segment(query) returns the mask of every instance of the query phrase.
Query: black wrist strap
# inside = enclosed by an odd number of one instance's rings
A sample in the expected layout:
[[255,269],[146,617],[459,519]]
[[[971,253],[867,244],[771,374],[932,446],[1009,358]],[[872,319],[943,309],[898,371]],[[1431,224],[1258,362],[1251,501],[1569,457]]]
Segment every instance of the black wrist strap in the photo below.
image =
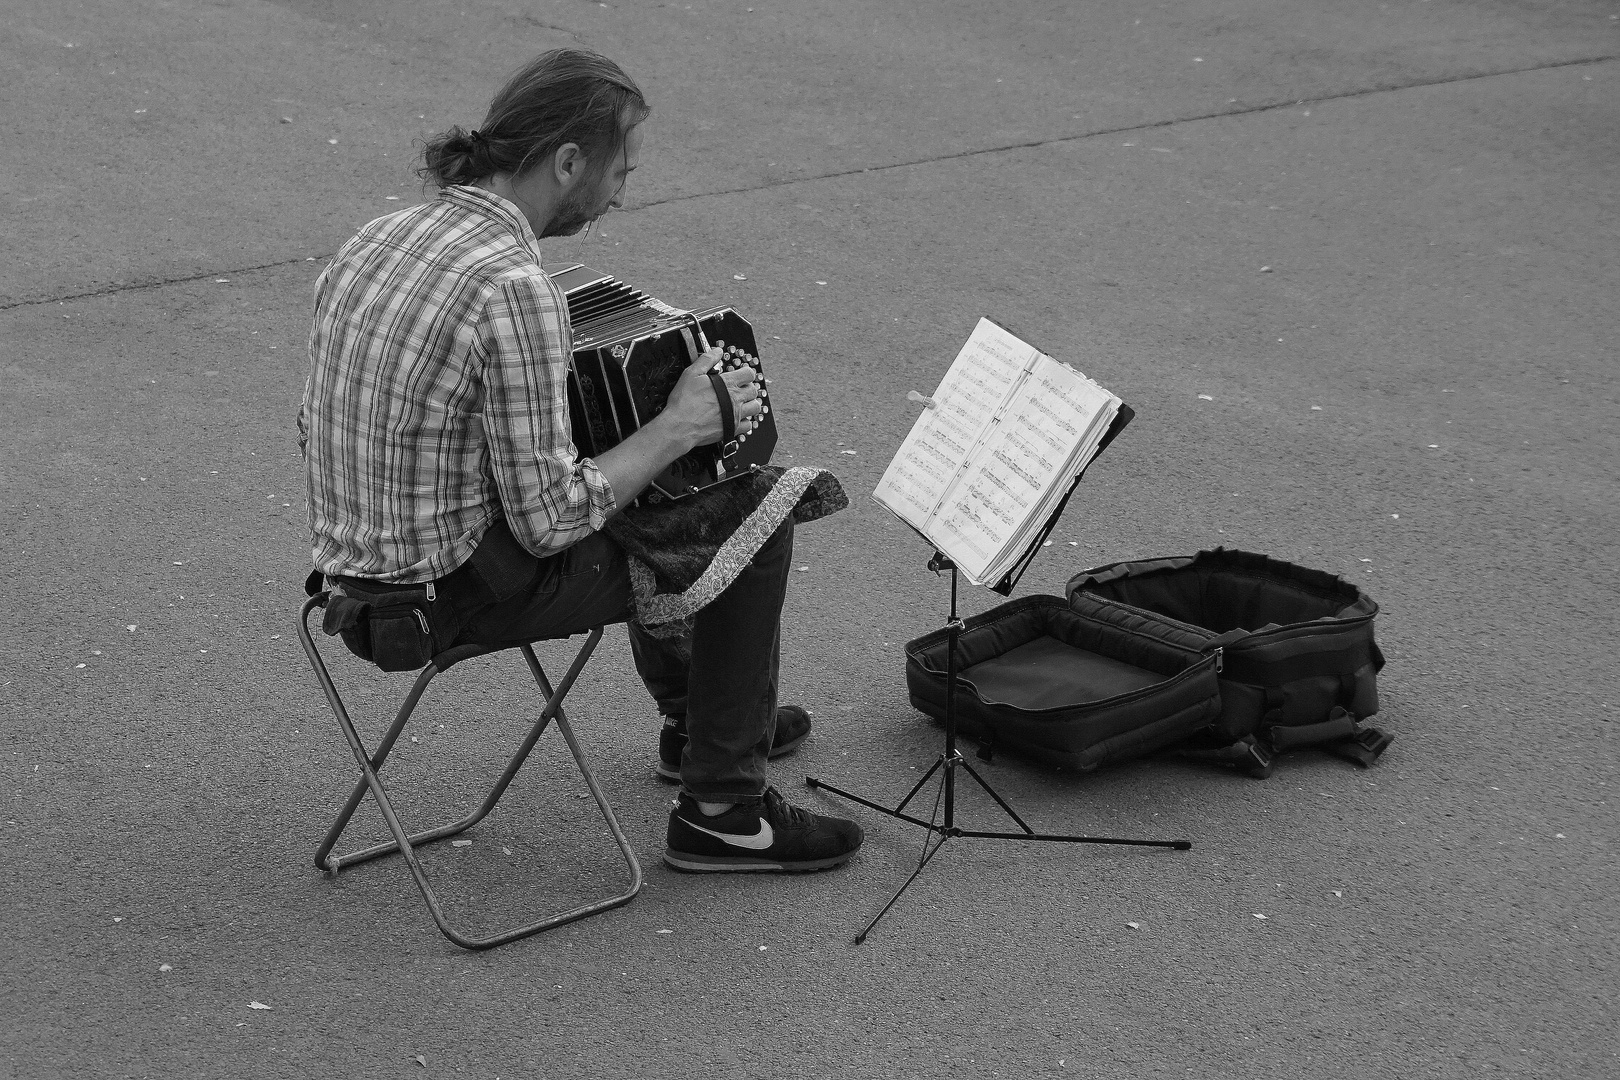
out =
[[723,429],[720,444],[723,448],[733,442],[735,437],[735,414],[728,387],[720,373],[712,370],[707,373],[716,396],[720,411]]

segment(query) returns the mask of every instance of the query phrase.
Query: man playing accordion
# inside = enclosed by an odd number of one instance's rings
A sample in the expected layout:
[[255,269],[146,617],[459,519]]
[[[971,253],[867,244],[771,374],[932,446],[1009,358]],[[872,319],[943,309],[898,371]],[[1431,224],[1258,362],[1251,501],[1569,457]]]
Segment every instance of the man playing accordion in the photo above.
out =
[[[557,50],[539,56],[501,88],[478,130],[451,129],[428,141],[422,175],[440,188],[436,199],[371,222],[342,247],[317,284],[309,377],[300,414],[316,570],[332,581],[374,591],[429,588],[432,651],[469,643],[504,645],[581,632],[601,623],[628,621],[634,662],[664,717],[658,772],[682,785],[669,821],[665,862],[686,871],[806,871],[840,865],[862,844],[858,824],[792,807],[766,780],[767,758],[796,747],[810,731],[806,711],[777,703],[779,625],[792,551],[792,521],[785,521],[725,592],[699,612],[685,638],[657,639],[633,622],[626,557],[602,528],[673,461],[722,435],[721,407],[708,373],[720,355],[713,349],[685,370],[661,413],[596,458],[580,458],[571,438],[565,385],[572,346],[564,297],[541,267],[539,239],[573,234],[621,202],[627,176],[635,169],[648,105],[617,64],[584,50]],[[753,430],[765,406],[754,370],[745,367],[723,374],[739,434]]]

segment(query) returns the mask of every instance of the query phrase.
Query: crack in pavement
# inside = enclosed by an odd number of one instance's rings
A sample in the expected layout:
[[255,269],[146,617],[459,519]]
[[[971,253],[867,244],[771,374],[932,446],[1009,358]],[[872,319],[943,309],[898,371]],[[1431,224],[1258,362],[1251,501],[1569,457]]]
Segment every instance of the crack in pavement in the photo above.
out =
[[[1059,145],[1112,135],[1151,131],[1208,120],[1250,115],[1303,105],[1346,100],[1378,94],[1615,61],[1620,54],[1607,54],[1524,67],[1435,77],[1397,84],[1373,86],[1310,98],[1294,98],[1221,111],[1055,137],[961,151],[925,158],[784,179],[750,186],[683,195],[626,208],[617,213],[629,213],[696,200],[746,193],[850,176],[870,174],[1023,149]],[[294,257],[274,262],[134,283],[122,283],[78,293],[0,303],[0,312],[199,281],[225,274],[244,274],[329,259],[335,252],[307,257]]]

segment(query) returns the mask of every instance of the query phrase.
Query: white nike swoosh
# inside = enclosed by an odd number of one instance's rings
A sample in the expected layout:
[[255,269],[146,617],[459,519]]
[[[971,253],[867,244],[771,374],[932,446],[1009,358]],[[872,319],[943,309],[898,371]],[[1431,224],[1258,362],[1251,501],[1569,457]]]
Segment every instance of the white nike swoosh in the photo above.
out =
[[703,827],[690,819],[683,819],[689,826],[723,841],[733,846],[753,850],[767,850],[774,842],[774,831],[769,822],[761,817],[759,831],[753,835],[734,834],[724,833]]

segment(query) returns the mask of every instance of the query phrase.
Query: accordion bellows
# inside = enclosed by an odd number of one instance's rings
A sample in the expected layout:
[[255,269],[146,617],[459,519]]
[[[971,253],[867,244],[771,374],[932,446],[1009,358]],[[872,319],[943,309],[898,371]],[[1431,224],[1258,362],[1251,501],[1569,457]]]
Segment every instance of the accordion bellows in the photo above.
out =
[[[581,455],[592,458],[618,444],[661,412],[682,373],[707,346],[726,346],[727,366],[746,364],[761,369],[753,327],[729,306],[689,312],[671,306],[610,276],[582,265],[570,265],[549,275],[565,294],[574,340],[568,391],[573,440]],[[652,503],[689,495],[767,464],[777,439],[774,414],[768,411],[751,434],[730,444],[698,447],[656,476],[642,498]]]

